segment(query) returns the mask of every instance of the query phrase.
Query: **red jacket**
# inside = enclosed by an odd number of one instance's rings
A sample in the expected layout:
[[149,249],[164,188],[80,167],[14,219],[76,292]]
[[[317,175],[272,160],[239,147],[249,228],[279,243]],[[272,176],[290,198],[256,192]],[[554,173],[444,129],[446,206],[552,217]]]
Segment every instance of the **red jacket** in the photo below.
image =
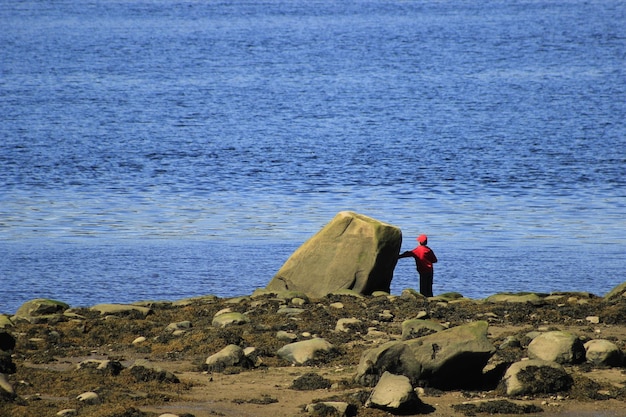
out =
[[437,258],[432,250],[428,246],[424,245],[420,245],[411,251],[408,251],[399,256],[402,257],[412,256],[416,260],[416,264],[418,272],[433,272],[433,264],[437,262]]

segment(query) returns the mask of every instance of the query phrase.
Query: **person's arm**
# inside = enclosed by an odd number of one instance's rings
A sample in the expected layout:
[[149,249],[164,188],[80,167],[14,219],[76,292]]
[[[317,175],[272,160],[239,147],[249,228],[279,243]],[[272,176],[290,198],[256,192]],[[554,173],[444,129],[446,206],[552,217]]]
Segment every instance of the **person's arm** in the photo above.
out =
[[406,251],[402,253],[397,257],[399,258],[414,257],[414,255],[412,251]]
[[431,249],[430,254],[430,262],[433,263],[433,264],[438,262],[438,260],[434,252]]

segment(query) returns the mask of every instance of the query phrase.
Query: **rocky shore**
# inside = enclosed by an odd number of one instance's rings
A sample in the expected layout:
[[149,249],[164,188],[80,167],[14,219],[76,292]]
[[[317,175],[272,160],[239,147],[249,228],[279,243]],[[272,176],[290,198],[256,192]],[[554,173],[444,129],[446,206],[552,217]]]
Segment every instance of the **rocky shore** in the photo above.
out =
[[525,294],[497,294],[482,300],[469,300],[456,293],[427,298],[410,289],[397,296],[379,292],[367,297],[351,291],[339,291],[314,300],[301,293],[262,290],[245,297],[223,299],[211,296],[175,301],[148,301],[125,305],[108,304],[76,309],[54,300],[34,300],[23,305],[14,316],[0,315],[0,416],[91,416],[95,417],[192,416],[295,416],[299,415],[372,416],[428,414],[432,416],[511,415],[572,416],[622,416],[626,391],[623,353],[626,348],[626,285],[621,285],[602,298],[589,293]]

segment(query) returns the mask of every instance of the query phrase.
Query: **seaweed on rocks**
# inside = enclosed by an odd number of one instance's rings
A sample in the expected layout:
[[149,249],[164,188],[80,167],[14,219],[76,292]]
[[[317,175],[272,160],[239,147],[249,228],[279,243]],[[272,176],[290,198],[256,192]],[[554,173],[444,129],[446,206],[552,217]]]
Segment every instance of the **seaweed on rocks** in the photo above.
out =
[[474,416],[479,413],[490,414],[488,415],[499,414],[526,414],[542,412],[543,410],[539,407],[533,404],[517,404],[507,400],[493,400],[478,403],[458,404],[453,405],[452,408],[456,411],[462,413],[466,416]]
[[327,389],[331,387],[331,381],[317,374],[313,373],[306,373],[293,381],[290,388],[296,390],[306,390]]

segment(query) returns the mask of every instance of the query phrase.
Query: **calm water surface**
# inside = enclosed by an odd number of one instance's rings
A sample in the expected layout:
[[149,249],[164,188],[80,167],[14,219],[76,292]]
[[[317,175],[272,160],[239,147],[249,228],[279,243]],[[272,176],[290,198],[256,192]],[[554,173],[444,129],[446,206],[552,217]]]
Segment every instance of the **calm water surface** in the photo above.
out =
[[[426,232],[440,260],[435,273],[435,292],[455,291],[478,298],[500,291],[534,291],[585,290],[601,295],[626,279],[626,7],[618,0],[401,2],[397,1],[245,1],[8,1],[0,11],[0,221],[0,311],[12,312],[28,298],[52,297],[77,305],[145,299],[173,299],[210,293],[222,296],[242,295],[266,284],[290,254],[341,210],[353,210],[401,227],[404,237],[403,250],[412,248],[416,235]],[[414,266],[406,259],[397,266],[391,292],[417,286]]]

